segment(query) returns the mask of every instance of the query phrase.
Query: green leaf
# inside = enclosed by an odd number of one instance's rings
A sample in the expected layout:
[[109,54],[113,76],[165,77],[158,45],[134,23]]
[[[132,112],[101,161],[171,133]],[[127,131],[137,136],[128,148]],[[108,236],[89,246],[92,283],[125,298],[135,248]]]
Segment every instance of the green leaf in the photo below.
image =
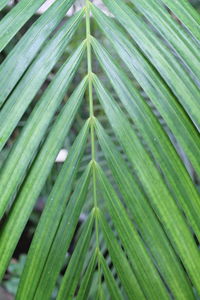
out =
[[5,47],[12,38],[18,31],[30,18],[36,11],[44,2],[46,0],[21,0],[16,6],[11,9],[9,13],[7,13],[5,17],[1,20],[0,25],[0,52]]
[[[87,122],[80,133],[69,152],[68,156],[61,170],[54,186],[48,198],[46,205],[39,223],[27,258],[27,262],[21,280],[18,292],[18,297],[29,297],[33,295],[40,279],[45,263],[58,230],[62,218],[71,194],[74,182],[78,171],[85,147],[86,141],[88,134],[88,122]],[[29,284],[30,280],[32,283],[31,287]]]
[[200,39],[200,21],[198,12],[193,8],[189,2],[190,1],[184,0],[180,0],[175,2],[171,0],[162,0],[162,1],[176,16],[190,31],[197,40],[199,43]]
[[[0,117],[4,120],[1,127],[0,132],[0,150],[3,147],[22,116],[26,110],[49,73],[61,55],[64,51],[71,38],[75,32],[80,22],[82,15],[76,15],[66,23],[64,27],[57,34],[46,46],[42,51],[34,63],[30,67],[21,80],[3,107],[0,113]],[[84,48],[84,41],[79,47],[77,51],[83,52]],[[74,66],[75,68],[80,59],[78,54],[77,59],[78,60]]]
[[169,299],[163,283],[146,250],[142,241],[133,225],[127,215],[124,208],[111,185],[105,175],[102,171],[98,165],[97,167],[97,175],[100,182],[102,193],[106,201],[108,209],[119,236],[131,262],[136,278],[144,293],[147,298],[154,299],[161,297],[164,299]]
[[200,107],[198,99],[199,99],[200,95],[199,89],[195,85],[184,69],[175,58],[170,51],[162,42],[156,35],[154,32],[149,29],[140,16],[139,16],[125,4],[121,1],[115,0],[117,1],[103,0],[106,4],[119,21],[125,28],[138,46],[144,54],[159,72],[173,92],[177,97],[184,108],[187,112],[190,117],[193,121],[197,128],[200,128]]
[[[96,40],[92,39],[92,43],[99,60],[108,76],[117,94],[133,121],[149,148],[162,171],[174,195],[179,202],[195,231],[198,236],[199,234],[199,218],[200,212],[199,195],[193,184],[191,179],[165,132],[144,99],[140,95],[138,91],[123,71],[119,69],[111,58]],[[200,151],[199,156],[200,158]]]
[[1,209],[6,208],[10,200],[15,193],[18,186],[19,186],[30,163],[34,158],[37,150],[46,132],[55,113],[64,97],[68,87],[76,72],[84,53],[85,47],[85,43],[82,43],[79,47],[61,68],[36,105],[18,140],[11,152],[2,170],[0,177],[1,184],[0,188],[1,200]]
[[64,299],[68,300],[73,299],[73,297],[79,281],[83,267],[85,257],[88,250],[91,237],[91,234],[94,221],[94,215],[92,211],[92,214],[88,219],[84,225],[84,227],[80,235],[80,237],[74,250],[68,266],[65,272],[57,298],[57,300],[64,300]]
[[98,252],[99,251],[94,251],[94,252],[91,258],[86,270],[79,290],[78,293],[77,297],[74,299],[79,300],[86,300],[88,299],[88,295],[90,288],[91,287],[94,273],[94,269],[95,269]]
[[[105,90],[95,74],[93,76],[94,86],[100,101],[104,108],[111,125],[129,159],[136,171],[140,180],[143,185],[155,211],[162,223],[172,243],[180,257],[192,280],[197,289],[199,289],[198,280],[200,277],[199,271],[195,265],[200,263],[200,258],[198,250],[191,233],[188,228],[182,215],[165,184],[159,172],[154,165],[153,162],[136,135],[127,119],[112,98]],[[194,264],[194,258],[195,256],[195,263]],[[162,198],[164,201],[160,201]]]
[[123,299],[123,297],[119,288],[114,278],[112,273],[108,267],[106,262],[104,258],[101,253],[99,253],[100,261],[103,271],[103,273],[105,277],[106,283],[108,286],[112,299],[117,300]]
[[200,62],[200,58],[199,49],[192,39],[183,29],[178,23],[178,22],[173,19],[159,0],[151,0],[149,1],[145,0],[141,1],[131,0],[131,1],[137,8],[152,24],[162,35],[162,36],[174,49],[179,56],[182,60],[184,64],[185,62],[191,70],[195,74],[197,81],[199,77]]
[[71,96],[67,103],[65,105],[59,117],[54,125],[43,146],[36,158],[22,186],[6,221],[1,231],[0,242],[0,255],[1,259],[0,274],[0,278],[2,278],[20,236],[25,226],[36,201],[45,182],[51,169],[57,155],[70,128],[73,120],[80,106],[87,83],[87,78],[85,78]]
[[[41,16],[37,20],[22,37],[17,44],[11,51],[0,66],[0,79],[1,83],[0,90],[0,105],[1,107],[9,94],[32,61],[45,42],[56,27],[65,15],[70,6],[73,1],[57,0],[52,5],[45,13]],[[73,21],[79,16],[77,22],[79,23],[80,16],[83,12],[80,11],[76,17],[71,19],[70,21],[59,30],[60,34],[64,29],[64,32],[68,30],[65,26],[71,26],[71,20]],[[46,53],[48,58],[49,53]]]
[[0,6],[0,10],[1,10],[8,4],[9,0],[1,0]]
[[[62,267],[66,253],[74,234],[79,218],[82,208],[86,199],[90,177],[90,172],[91,168],[90,164],[85,171],[80,179],[70,200],[65,210],[61,220],[57,231],[55,236],[53,240],[47,256],[40,276],[38,281],[34,284],[32,289],[34,297],[37,299],[49,299],[53,290],[58,275]],[[21,299],[21,295],[19,295],[17,299]],[[31,293],[29,291],[28,296],[30,297]],[[40,260],[38,260],[37,264],[40,264]],[[51,221],[55,221],[53,217]]]
[[117,184],[129,211],[132,215],[145,242],[159,267],[159,270],[175,297],[179,297],[180,296],[192,299],[194,298],[191,288],[180,263],[175,254],[160,223],[150,205],[149,204],[148,200],[134,179],[125,162],[114,145],[106,134],[99,122],[96,119],[96,130],[100,144],[102,148]]
[[100,224],[103,230],[104,236],[107,243],[107,246],[113,263],[117,271],[118,275],[127,294],[130,300],[131,299],[145,299],[144,295],[132,270],[127,259],[125,254],[122,250],[117,241],[113,233],[102,214],[102,213],[99,212],[99,218]]
[[176,99],[168,89],[163,81],[151,66],[145,59],[138,50],[126,37],[125,35],[115,23],[115,22],[108,18],[93,6],[92,11],[98,24],[113,44],[118,54],[130,70],[146,93],[150,98],[156,108],[161,114],[172,132],[190,159],[199,175],[200,173],[200,154],[199,156],[200,143],[199,134],[180,105],[178,103]]

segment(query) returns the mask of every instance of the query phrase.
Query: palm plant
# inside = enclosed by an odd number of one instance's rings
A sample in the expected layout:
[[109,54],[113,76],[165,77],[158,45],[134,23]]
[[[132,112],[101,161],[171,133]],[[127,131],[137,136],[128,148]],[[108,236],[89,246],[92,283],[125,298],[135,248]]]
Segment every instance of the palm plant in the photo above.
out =
[[[133,0],[129,1],[113,0],[102,0],[110,13],[106,14],[89,0],[85,0],[84,7],[65,22],[61,22],[74,2],[73,0],[56,0],[45,13],[40,16],[19,40],[0,65],[0,99],[1,107],[0,148],[4,150],[16,126],[35,100],[34,107],[29,113],[24,126],[8,154],[0,173],[0,216],[2,223],[0,234],[0,278],[2,279],[21,235],[53,166],[58,153],[82,108],[87,106],[89,114],[86,119],[82,118],[81,128],[69,150],[67,158],[62,167],[49,194],[30,247],[15,299],[50,299],[82,212],[87,216],[80,228],[74,249],[68,260],[56,299],[167,299],[197,299],[200,294],[200,257],[198,247],[200,236],[200,200],[197,187],[177,147],[181,150],[198,178],[200,172],[199,105],[200,39],[200,20],[197,11],[185,0]],[[22,0],[0,21],[0,48],[2,51],[45,0]],[[75,35],[80,26],[86,30],[79,44],[62,64],[39,99],[34,100],[39,90]],[[87,64],[87,70],[65,103],[62,102],[84,60]],[[95,70],[94,63],[105,73],[107,80],[102,80]],[[94,30],[98,25],[104,38],[99,42]],[[2,0],[0,9],[4,8],[8,1]],[[97,105],[101,112],[95,114]]]

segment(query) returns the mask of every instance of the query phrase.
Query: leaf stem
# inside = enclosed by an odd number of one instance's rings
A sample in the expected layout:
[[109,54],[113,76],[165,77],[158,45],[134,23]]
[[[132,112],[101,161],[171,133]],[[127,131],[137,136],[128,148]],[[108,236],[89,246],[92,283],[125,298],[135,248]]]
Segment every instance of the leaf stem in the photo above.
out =
[[[98,212],[97,195],[96,180],[96,155],[95,138],[94,117],[93,85],[92,81],[93,79],[92,65],[91,44],[91,33],[90,12],[90,0],[85,0],[86,8],[86,35],[87,47],[87,51],[88,83],[89,107],[90,121],[91,145],[91,157],[93,164],[93,170],[92,174],[93,188],[94,210],[95,208],[95,222],[96,244],[96,248],[99,253],[99,245],[98,220],[97,216]],[[98,260],[98,285],[100,288],[101,284],[101,268],[99,258]]]
[[86,0],[86,31],[87,51],[87,56],[88,76],[88,84],[89,104],[90,121],[91,139],[91,150],[93,165],[93,189],[94,203],[94,207],[97,208],[97,204],[96,185],[96,180],[95,163],[96,157],[95,140],[94,119],[94,113],[93,98],[92,73],[92,67],[91,46],[91,34],[90,13],[90,0]]

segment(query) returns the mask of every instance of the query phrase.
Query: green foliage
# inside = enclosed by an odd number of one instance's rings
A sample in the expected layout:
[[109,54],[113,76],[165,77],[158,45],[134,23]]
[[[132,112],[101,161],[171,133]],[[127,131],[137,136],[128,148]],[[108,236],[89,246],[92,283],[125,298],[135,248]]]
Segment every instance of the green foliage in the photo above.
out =
[[25,263],[26,259],[26,255],[21,255],[18,260],[19,261],[12,260],[8,267],[7,272],[8,270],[8,277],[4,282],[3,280],[3,285],[6,289],[6,290],[12,294],[16,294],[20,279]]
[[[198,299],[200,292],[200,199],[198,191],[200,168],[200,103],[199,79],[200,63],[200,19],[198,13],[187,0],[143,0],[139,1],[103,0],[104,5],[97,7],[95,1],[85,0],[82,8],[67,18],[66,14],[74,4],[74,0],[56,0],[47,11],[28,24],[44,0],[22,0],[5,14],[0,23],[0,48],[2,52],[0,71],[0,117],[1,121],[0,136],[1,159],[0,188],[0,277],[7,290],[16,295],[16,300],[82,299]],[[22,256],[17,264],[9,264],[28,220],[33,219],[32,213],[40,197],[45,198],[41,216],[35,219],[37,224],[25,264]],[[55,162],[59,151],[64,148],[67,152],[67,158],[61,163]],[[8,1],[2,1],[0,8],[2,14]]]

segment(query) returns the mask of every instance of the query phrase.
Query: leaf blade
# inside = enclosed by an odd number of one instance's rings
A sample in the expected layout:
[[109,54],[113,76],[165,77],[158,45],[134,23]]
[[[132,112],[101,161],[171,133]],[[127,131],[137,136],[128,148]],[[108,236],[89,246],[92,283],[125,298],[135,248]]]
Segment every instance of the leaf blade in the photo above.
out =
[[6,8],[4,7],[8,4],[9,0],[2,0],[0,4],[0,11],[4,8]]
[[7,97],[28,67],[49,36],[65,15],[70,6],[70,1],[60,0],[54,3],[29,29],[16,45],[11,51],[0,66],[0,80],[2,84],[0,87],[0,107],[4,103]]
[[92,228],[94,219],[94,215],[92,211],[92,215],[89,218],[87,223],[85,224],[84,225],[83,232],[81,232],[81,234],[76,246],[74,250],[68,266],[64,275],[59,292],[57,296],[57,300],[70,299],[68,300],[73,299],[73,296],[75,292],[75,290],[83,268],[84,259],[86,255],[87,250],[88,250],[91,237]]
[[[112,98],[108,95],[97,77],[93,74],[93,82],[99,99],[104,108],[111,125],[130,161],[136,170],[139,178],[145,188],[155,212],[161,220],[171,241],[182,260],[191,277],[192,281],[198,290],[198,280],[196,279],[200,277],[196,272],[198,273],[195,262],[200,265],[200,258],[198,250],[191,234],[178,208],[176,203],[173,199],[163,181],[158,171],[153,164],[153,163],[132,129],[132,128],[124,115]],[[164,202],[161,202],[160,199],[164,199]],[[151,173],[147,172],[147,170],[151,170]],[[189,249],[186,245],[190,245]]]
[[200,39],[200,25],[199,16],[198,14],[188,1],[184,0],[177,1],[175,5],[174,6],[174,2],[170,0],[161,0],[183,23],[184,23],[199,43]]
[[32,64],[19,83],[3,107],[0,113],[0,117],[3,121],[0,131],[0,149],[2,149],[10,135],[31,102],[52,68],[55,64],[64,50],[74,33],[77,28],[82,17],[82,14],[78,14],[69,20],[56,36],[56,38],[52,38],[50,42],[46,46],[40,54],[36,61]]
[[121,156],[118,152],[113,144],[106,135],[101,125],[96,120],[95,125],[98,138],[113,175],[129,211],[132,215],[145,242],[157,263],[159,270],[175,297],[179,297],[181,296],[186,299],[190,298],[193,299],[194,297],[191,287],[179,262],[174,251],[169,242],[154,212],[149,204],[148,200],[136,182]]
[[12,38],[25,23],[35,12],[39,7],[43,4],[44,0],[38,0],[34,1],[30,0],[23,0],[19,3],[1,20],[0,25],[0,52],[5,47]]
[[92,5],[92,11],[99,26],[114,46],[118,54],[122,60],[127,66],[133,75],[149,97],[157,109],[161,114],[172,132],[190,159],[199,175],[200,173],[200,167],[199,153],[200,145],[199,134],[186,114],[175,98],[166,86],[164,82],[142,55],[126,37],[124,33],[120,31],[120,27],[116,25],[114,21],[107,17]]
[[159,165],[166,179],[169,184],[174,196],[182,207],[191,225],[198,236],[200,236],[199,227],[200,229],[199,218],[200,212],[199,195],[188,173],[165,132],[157,119],[145,101],[140,95],[137,89],[133,85],[132,83],[122,70],[120,70],[111,58],[96,40],[92,39],[92,44],[101,64],[118,96],[142,136],[153,156],[155,160]]
[[84,275],[77,297],[74,299],[79,300],[86,300],[88,296],[92,282],[93,276],[95,274],[93,274],[97,259],[97,251],[94,251]]
[[26,171],[31,162],[34,158],[38,147],[41,142],[56,111],[64,97],[65,93],[77,70],[84,53],[85,47],[85,43],[82,43],[76,50],[70,58],[66,61],[40,99],[30,116],[28,121],[10,154],[1,172],[0,178],[1,184],[0,188],[1,200],[1,206],[0,215],[1,217],[10,200],[15,193],[17,188],[21,183],[24,177]]
[[[54,162],[58,152],[67,134],[76,113],[81,103],[87,83],[87,78],[85,78],[71,96],[71,101],[67,102],[60,116],[51,131],[44,145],[38,155],[29,173],[17,198],[14,203],[14,205],[10,212],[9,217],[5,224],[4,228],[2,228],[0,242],[0,254],[2,261],[0,268],[0,278],[2,278],[13,252],[15,247],[27,221],[35,203],[45,182],[51,168]],[[14,233],[13,228],[17,229]],[[55,135],[57,138],[55,141]]]
[[[49,196],[43,213],[36,230],[28,255],[25,267],[22,274],[17,296],[19,299],[33,296],[50,250],[58,229],[65,208],[69,201],[70,195],[75,178],[78,171],[85,147],[88,134],[88,121],[84,126],[78,137],[77,137],[59,174],[55,184]],[[30,280],[32,284],[30,287]]]
[[162,35],[165,40],[173,47],[177,54],[181,57],[183,62],[187,64],[195,75],[197,80],[199,79],[198,71],[200,68],[200,63],[199,50],[197,46],[192,39],[173,18],[169,14],[166,9],[160,1],[161,0],[155,1],[146,1],[146,0],[138,2],[134,0],[130,0],[137,8],[153,25]]
[[106,262],[104,258],[101,253],[99,253],[100,261],[103,271],[103,273],[105,277],[109,290],[113,300],[122,300],[123,298],[123,297],[119,288],[114,278],[112,273],[108,267]]
[[[28,293],[29,298],[32,294],[37,299],[45,299],[49,299],[52,293],[55,284],[63,263],[66,253],[71,241],[76,228],[81,211],[87,195],[89,182],[90,178],[90,169],[91,171],[90,164],[86,169],[79,181],[71,198],[65,210],[57,231],[50,248],[40,275],[39,280],[32,288],[33,293]],[[20,293],[17,299],[21,299]],[[60,247],[57,247],[59,243]]]
[[[121,24],[125,28],[137,45],[148,59],[154,66],[158,71],[173,92],[179,100],[181,104],[187,112],[197,128],[200,128],[200,106],[198,101],[200,94],[199,90],[192,80],[188,75],[184,69],[176,60],[171,53],[163,43],[158,38],[154,32],[149,29],[140,16],[139,16],[124,3],[117,0],[116,1],[104,0],[104,2],[108,7],[115,15],[118,19]],[[141,40],[143,41],[141,44]]]
[[129,299],[145,299],[145,297],[143,293],[135,275],[132,270],[128,261],[125,254],[120,247],[112,231],[108,225],[104,217],[100,211],[98,215],[101,227],[103,231],[104,237],[106,241],[109,252],[113,263],[116,269],[123,286]]

